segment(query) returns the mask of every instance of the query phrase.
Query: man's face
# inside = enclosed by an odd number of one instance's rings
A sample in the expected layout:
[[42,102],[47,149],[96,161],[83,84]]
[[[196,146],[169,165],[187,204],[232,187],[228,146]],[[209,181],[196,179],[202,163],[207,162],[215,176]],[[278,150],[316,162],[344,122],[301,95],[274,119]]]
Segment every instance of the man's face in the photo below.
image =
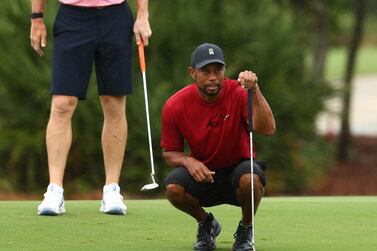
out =
[[190,67],[189,72],[192,77],[195,81],[197,85],[199,90],[199,94],[206,100],[210,101],[219,95],[219,93],[224,84],[224,80],[225,66],[221,64],[217,63],[213,63],[205,66],[201,68],[194,68]]

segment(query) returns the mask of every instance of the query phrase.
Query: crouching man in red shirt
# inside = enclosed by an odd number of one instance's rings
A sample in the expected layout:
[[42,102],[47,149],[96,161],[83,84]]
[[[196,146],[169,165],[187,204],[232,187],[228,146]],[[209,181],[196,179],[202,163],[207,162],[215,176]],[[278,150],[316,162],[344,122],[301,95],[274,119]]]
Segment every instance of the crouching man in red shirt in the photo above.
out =
[[[217,45],[205,43],[197,47],[194,51],[191,58],[191,64],[188,71],[194,82],[179,91],[169,98],[164,106],[162,114],[162,131],[161,146],[163,150],[163,157],[170,166],[175,167],[168,176],[164,184],[167,197],[173,206],[195,218],[198,223],[197,239],[194,245],[194,250],[211,250],[216,248],[216,237],[220,232],[221,226],[211,213],[207,213],[203,208],[224,204],[229,204],[241,207],[242,216],[235,234],[233,250],[254,250],[252,243],[251,204],[251,180],[250,145],[248,127],[247,89],[253,89],[253,131],[263,135],[272,135],[275,131],[275,122],[271,109],[258,87],[256,74],[251,71],[244,71],[239,73],[238,80],[231,80],[224,77],[226,66],[222,50]],[[266,183],[263,167],[254,160],[254,204],[256,210],[263,196]],[[190,149],[190,155],[184,152],[184,140]]]

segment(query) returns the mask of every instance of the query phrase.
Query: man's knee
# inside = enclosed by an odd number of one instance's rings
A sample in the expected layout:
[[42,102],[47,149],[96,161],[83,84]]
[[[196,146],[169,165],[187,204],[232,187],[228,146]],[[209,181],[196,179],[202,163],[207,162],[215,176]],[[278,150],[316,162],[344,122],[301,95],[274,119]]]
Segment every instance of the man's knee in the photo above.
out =
[[[244,191],[246,191],[244,190],[250,191],[251,185],[251,175],[252,174],[248,173],[241,176],[239,182],[239,188]],[[260,181],[259,177],[255,174],[253,175],[254,181],[253,179],[254,186],[254,190],[263,190],[263,186]]]
[[51,111],[51,115],[63,116],[72,115],[77,105],[78,101],[77,97],[71,96],[67,96],[59,95],[53,97],[52,102]]
[[125,110],[126,100],[124,96],[110,96],[106,95],[100,97],[101,102],[105,118],[113,120],[125,119]]
[[120,105],[125,103],[125,96],[115,96],[107,95],[104,95],[100,96],[100,98],[103,104],[118,104]]
[[176,184],[168,184],[165,189],[166,191],[165,193],[169,201],[178,201],[183,198],[185,192],[184,188],[180,185]]

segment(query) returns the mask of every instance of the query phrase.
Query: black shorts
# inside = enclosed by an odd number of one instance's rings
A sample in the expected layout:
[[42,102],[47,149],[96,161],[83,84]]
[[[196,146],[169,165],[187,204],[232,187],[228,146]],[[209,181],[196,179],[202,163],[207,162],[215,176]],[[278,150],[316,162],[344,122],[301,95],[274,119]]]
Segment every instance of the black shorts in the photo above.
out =
[[[223,204],[229,204],[239,206],[240,204],[236,197],[236,189],[238,188],[240,177],[244,174],[251,173],[250,160],[245,160],[234,167],[221,170],[216,172],[213,183],[204,183],[196,182],[186,168],[182,167],[178,167],[171,171],[165,181],[164,185],[165,189],[168,184],[180,184],[186,191],[199,200],[200,206],[207,207]],[[264,174],[265,164],[254,160],[253,165],[254,172],[258,177],[264,187],[266,184],[266,179]]]
[[133,28],[133,16],[126,1],[121,4],[113,5],[99,9],[73,6],[61,4],[53,27],[54,42],[52,68],[52,76],[51,93],[63,95],[75,96],[85,100],[89,81],[94,63],[97,78],[99,95],[123,96],[132,93],[131,59]]

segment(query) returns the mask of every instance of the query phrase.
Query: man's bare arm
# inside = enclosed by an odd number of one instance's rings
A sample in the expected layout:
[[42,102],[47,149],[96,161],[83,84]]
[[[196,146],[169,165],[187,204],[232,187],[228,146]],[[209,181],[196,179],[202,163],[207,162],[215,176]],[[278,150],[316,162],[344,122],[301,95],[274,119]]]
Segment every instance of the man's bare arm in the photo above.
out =
[[175,167],[181,166],[186,168],[190,173],[193,178],[198,182],[213,182],[213,177],[211,176],[215,174],[215,172],[211,171],[200,161],[192,157],[187,155],[183,152],[177,151],[167,151],[163,150],[163,156],[165,160],[170,166]]
[[245,89],[253,89],[253,130],[258,133],[264,135],[271,135],[275,133],[276,127],[274,117],[272,112],[268,103],[261,92],[259,88],[257,75],[253,72],[249,70],[246,70],[239,73],[238,80],[239,84]]
[[[41,56],[43,56],[43,49],[44,47],[45,49],[47,40],[46,41],[47,33],[46,28],[44,23],[43,18],[37,18],[35,19],[31,19],[30,39],[31,43],[31,47]],[[31,0],[31,11],[34,12],[38,12],[42,13],[44,12],[45,0]]]
[[275,119],[268,103],[261,92],[259,88],[258,84],[256,84],[253,89],[253,128],[257,133],[268,136],[268,135],[272,135],[275,133],[276,129]]
[[148,19],[149,17],[148,4],[148,0],[136,0],[137,13],[136,20],[134,24],[134,28],[133,29],[137,45],[141,43],[141,39],[143,41],[145,46],[147,46],[149,38],[152,34],[152,33]]

